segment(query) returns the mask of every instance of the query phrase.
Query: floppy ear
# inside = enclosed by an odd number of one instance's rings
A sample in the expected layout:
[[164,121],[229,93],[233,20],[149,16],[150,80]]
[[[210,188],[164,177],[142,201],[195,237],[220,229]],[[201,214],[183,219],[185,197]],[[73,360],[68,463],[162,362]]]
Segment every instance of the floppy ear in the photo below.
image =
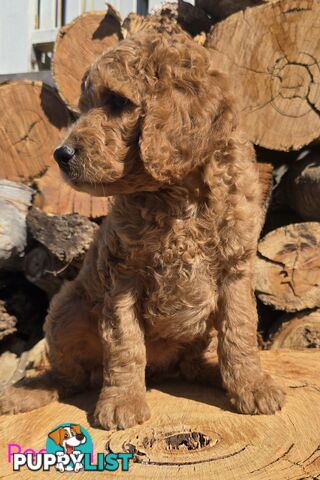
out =
[[226,144],[235,126],[235,117],[232,106],[232,102],[226,93],[226,82],[225,77],[214,70],[210,70],[208,54],[198,49],[205,49],[189,42],[177,46],[169,51],[163,49],[162,55],[158,55],[158,62],[168,61],[160,70],[159,80],[155,91],[150,93],[145,100],[145,109],[140,140],[140,150],[145,169],[157,180],[166,183],[171,183],[181,178],[198,166],[205,163],[217,150],[221,149],[222,144]]
[[49,433],[48,436],[51,439],[58,445],[60,445],[61,441],[61,432],[62,428],[61,427]]
[[73,431],[77,434],[81,434],[82,432],[81,433],[81,429],[80,425],[76,424],[71,424],[70,426]]

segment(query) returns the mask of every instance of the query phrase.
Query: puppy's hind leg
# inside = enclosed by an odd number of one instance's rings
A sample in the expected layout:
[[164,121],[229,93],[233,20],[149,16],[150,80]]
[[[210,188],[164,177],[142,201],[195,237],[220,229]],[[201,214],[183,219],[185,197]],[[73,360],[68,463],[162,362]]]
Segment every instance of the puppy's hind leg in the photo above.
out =
[[97,322],[91,312],[91,308],[84,289],[80,281],[76,279],[72,282],[65,284],[52,301],[44,327],[48,348],[48,357],[50,365],[50,370],[36,377],[26,378],[16,384],[5,389],[0,396],[0,414],[11,414],[28,411],[45,405],[59,398],[66,397],[88,386],[90,382],[90,376],[93,371],[98,370],[102,363],[101,343],[98,336]]
[[0,414],[14,414],[29,411],[43,406],[57,399],[58,397],[58,391],[57,386],[51,372],[49,371],[35,377],[25,378],[21,380],[14,385],[5,388],[0,395]]

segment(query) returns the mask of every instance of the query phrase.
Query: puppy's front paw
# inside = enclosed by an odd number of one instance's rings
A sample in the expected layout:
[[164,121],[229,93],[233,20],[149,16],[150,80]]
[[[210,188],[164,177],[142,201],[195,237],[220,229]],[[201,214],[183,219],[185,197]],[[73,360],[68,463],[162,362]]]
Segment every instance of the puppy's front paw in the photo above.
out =
[[144,422],[150,418],[150,411],[146,401],[144,394],[131,393],[130,391],[126,394],[119,392],[118,396],[113,390],[112,395],[109,395],[107,390],[101,393],[100,397],[96,406],[94,417],[94,425],[99,426],[107,430],[114,429],[125,429]]
[[274,414],[276,411],[281,410],[285,400],[285,394],[282,388],[274,382],[270,376],[266,375],[263,378],[252,385],[248,384],[247,388],[242,389],[241,393],[235,395],[231,395],[231,401],[232,403],[240,413],[249,414]]

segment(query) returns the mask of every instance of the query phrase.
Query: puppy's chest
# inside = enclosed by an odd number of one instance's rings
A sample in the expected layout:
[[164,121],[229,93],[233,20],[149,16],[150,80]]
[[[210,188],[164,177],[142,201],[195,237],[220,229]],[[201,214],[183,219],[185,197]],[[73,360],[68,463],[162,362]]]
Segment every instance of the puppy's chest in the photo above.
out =
[[[123,235],[119,234],[117,250],[113,252],[109,264],[111,279],[116,282],[117,278],[124,275],[132,280],[134,285],[138,287],[140,292],[139,296],[143,315],[147,324],[153,332],[166,324],[165,330],[166,334],[177,336],[177,331],[187,322],[192,323],[194,331],[205,329],[205,321],[214,309],[216,300],[216,263],[214,257],[214,250],[210,249],[200,232],[196,220],[180,220],[174,219],[160,226],[153,222],[145,223],[139,228],[132,228]],[[167,325],[170,318],[171,328]]]
[[155,221],[145,221],[126,229],[125,232],[117,231],[118,241],[118,245],[113,253],[119,260],[119,265],[132,269],[137,272],[141,271],[146,275],[149,271],[168,275],[170,271],[172,273],[180,274],[184,271],[194,271],[201,265],[212,263],[212,251],[209,256],[209,251],[207,243],[199,231],[196,220],[185,219],[166,219],[159,223]]

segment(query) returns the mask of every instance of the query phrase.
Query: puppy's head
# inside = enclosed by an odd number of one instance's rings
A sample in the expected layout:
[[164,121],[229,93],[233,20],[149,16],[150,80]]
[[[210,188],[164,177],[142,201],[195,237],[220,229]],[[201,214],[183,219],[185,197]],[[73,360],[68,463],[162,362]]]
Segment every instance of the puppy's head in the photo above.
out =
[[139,33],[108,50],[89,68],[82,82],[82,92],[79,105],[82,113],[79,119],[71,128],[64,141],[55,151],[55,157],[66,178],[75,188],[97,195],[105,195],[158,190],[162,185],[178,183],[187,175],[202,165],[227,142],[235,125],[235,121],[230,100],[227,93],[224,77],[212,68],[208,51],[183,34],[164,35],[148,33]]

